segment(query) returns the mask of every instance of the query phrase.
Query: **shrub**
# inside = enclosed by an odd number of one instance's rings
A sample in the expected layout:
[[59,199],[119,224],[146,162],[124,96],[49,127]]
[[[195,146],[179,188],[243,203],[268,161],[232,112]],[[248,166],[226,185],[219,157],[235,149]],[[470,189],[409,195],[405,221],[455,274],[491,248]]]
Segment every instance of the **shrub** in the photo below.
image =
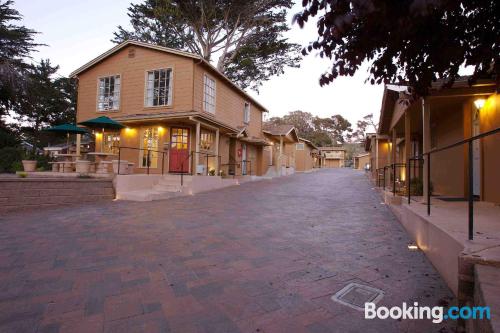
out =
[[29,175],[25,172],[20,172],[16,174],[19,175],[17,176],[21,178],[25,178]]
[[13,147],[5,147],[0,149],[0,173],[13,173],[16,171],[22,170],[22,166],[21,161],[23,155],[23,151],[19,148]]

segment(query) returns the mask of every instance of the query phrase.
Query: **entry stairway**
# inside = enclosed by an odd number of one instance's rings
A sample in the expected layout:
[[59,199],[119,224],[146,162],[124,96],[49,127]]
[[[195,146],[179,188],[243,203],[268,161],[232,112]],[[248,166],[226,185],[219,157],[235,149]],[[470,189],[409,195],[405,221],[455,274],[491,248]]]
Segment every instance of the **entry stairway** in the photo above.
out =
[[160,178],[158,182],[150,188],[146,189],[128,191],[120,193],[120,200],[141,201],[150,201],[163,200],[188,194],[191,194],[191,190],[193,177],[189,175],[185,175],[183,181],[183,185],[180,184],[180,176],[165,176]]
[[[183,183],[181,186],[181,179],[180,175],[171,174],[167,175],[133,175],[117,175],[114,180],[114,184],[116,193],[116,199],[120,200],[139,201],[148,201],[163,200],[180,196],[191,195],[202,192],[214,190],[230,186],[239,185],[244,180],[234,179],[224,179],[219,176],[183,175]],[[251,178],[247,180],[258,180]]]

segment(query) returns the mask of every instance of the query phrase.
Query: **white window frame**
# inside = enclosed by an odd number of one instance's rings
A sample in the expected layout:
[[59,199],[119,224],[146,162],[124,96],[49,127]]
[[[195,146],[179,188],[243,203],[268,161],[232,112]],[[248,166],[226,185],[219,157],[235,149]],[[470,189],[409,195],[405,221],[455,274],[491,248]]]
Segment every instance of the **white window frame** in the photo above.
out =
[[[172,67],[167,67],[163,68],[159,68],[151,69],[145,71],[145,75],[144,98],[144,107],[150,108],[167,107],[172,106],[173,100],[173,89],[174,71]],[[171,71],[168,80],[168,86],[162,87],[168,89],[166,96],[166,104],[162,104],[154,105],[154,72],[159,72],[162,71],[167,71],[165,72]],[[149,81],[150,83],[149,76],[150,73],[153,73],[153,86],[151,90],[153,91],[153,97],[151,106],[149,103]],[[159,101],[159,94],[157,98]]]
[[[299,151],[305,150],[305,144],[303,143],[296,143],[296,150],[301,150]],[[300,146],[301,148],[298,147]]]
[[251,104],[248,102],[244,102],[243,123],[248,124],[250,123],[251,113]]
[[[101,76],[97,78],[97,93],[96,108],[97,112],[116,112],[120,110],[121,104],[121,85],[122,79],[121,74],[113,74],[109,75]],[[105,96],[101,101],[101,81],[111,78],[114,78],[113,103],[113,108],[104,108],[105,100]],[[116,83],[116,78],[120,79],[118,85]],[[100,104],[104,104],[101,109]],[[104,91],[106,88],[104,86]],[[118,89],[115,88],[118,86]],[[109,100],[109,95],[108,98]]]
[[[205,73],[203,79],[203,110],[208,113],[215,114],[216,110],[216,97],[217,93],[216,86],[216,80],[212,77]],[[209,80],[214,83],[213,84],[213,96],[207,95],[207,81]],[[213,99],[213,104],[209,102],[211,102],[212,101],[207,101],[207,96]]]

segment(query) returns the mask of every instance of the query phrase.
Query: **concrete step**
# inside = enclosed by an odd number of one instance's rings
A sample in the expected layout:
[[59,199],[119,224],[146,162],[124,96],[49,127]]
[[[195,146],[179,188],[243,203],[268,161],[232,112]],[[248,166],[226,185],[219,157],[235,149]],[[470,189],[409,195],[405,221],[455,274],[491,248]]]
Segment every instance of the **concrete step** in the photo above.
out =
[[181,191],[177,191],[175,192],[171,191],[151,190],[138,190],[136,191],[130,191],[121,193],[118,199],[120,200],[137,201],[143,202],[150,201],[163,200],[183,195]]

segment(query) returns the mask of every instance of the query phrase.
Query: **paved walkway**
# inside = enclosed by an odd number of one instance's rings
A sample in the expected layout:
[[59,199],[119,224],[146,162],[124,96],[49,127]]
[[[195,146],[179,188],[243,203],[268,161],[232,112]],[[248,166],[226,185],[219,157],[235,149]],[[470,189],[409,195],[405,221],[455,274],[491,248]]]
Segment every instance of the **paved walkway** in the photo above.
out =
[[429,305],[446,304],[452,300],[451,293],[422,253],[407,251],[408,238],[403,229],[383,204],[361,171],[338,169],[251,183],[214,192],[150,203],[120,202],[0,216],[0,332],[229,332],[449,332],[452,323],[433,324],[429,321],[364,320],[362,312],[331,301],[331,296],[350,282],[358,282],[382,289],[386,294],[380,305],[400,305],[405,301]]

